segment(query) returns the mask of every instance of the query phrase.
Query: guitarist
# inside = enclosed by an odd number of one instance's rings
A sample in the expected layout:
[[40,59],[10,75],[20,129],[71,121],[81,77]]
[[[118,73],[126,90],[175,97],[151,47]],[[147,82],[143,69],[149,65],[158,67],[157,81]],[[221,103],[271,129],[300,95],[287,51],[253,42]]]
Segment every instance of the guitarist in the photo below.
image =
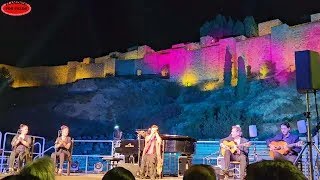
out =
[[230,165],[230,161],[239,161],[240,163],[240,169],[241,179],[244,179],[245,175],[245,168],[246,170],[249,148],[246,146],[238,146],[234,154],[228,149],[230,148],[223,144],[224,141],[231,141],[235,142],[235,144],[239,145],[244,143],[248,143],[248,140],[242,137],[242,131],[240,126],[238,125],[235,126],[232,126],[231,134],[227,137],[221,140],[220,143],[220,147],[225,149],[224,160],[225,164],[225,168],[224,173],[227,173]]
[[[290,133],[290,124],[287,122],[283,122],[280,126],[281,132],[274,137],[267,140],[266,139],[267,144],[271,149],[269,150],[274,151],[274,159],[284,159],[289,161],[294,162],[298,154],[301,150],[301,147],[294,145],[295,142],[296,144],[299,140],[299,137],[296,135]],[[290,147],[289,146],[289,151],[287,154],[283,155],[272,149],[272,146],[270,146],[270,143],[275,141],[276,142],[280,141],[284,141],[288,144],[292,144],[294,146]]]

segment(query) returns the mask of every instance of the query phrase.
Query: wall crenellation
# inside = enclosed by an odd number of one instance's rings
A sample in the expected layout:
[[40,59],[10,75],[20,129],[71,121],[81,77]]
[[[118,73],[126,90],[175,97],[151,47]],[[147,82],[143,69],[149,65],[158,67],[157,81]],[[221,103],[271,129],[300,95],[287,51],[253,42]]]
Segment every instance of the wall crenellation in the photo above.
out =
[[293,26],[289,26],[276,19],[258,24],[259,32],[259,36],[250,38],[244,36],[232,37],[218,40],[209,36],[201,37],[199,42],[183,43],[172,45],[171,49],[156,51],[147,46],[138,46],[125,53],[113,52],[108,55],[102,57],[94,58],[86,57],[81,62],[75,61],[69,61],[66,65],[31,67],[22,68],[0,64],[0,67],[6,67],[12,75],[14,81],[11,87],[26,87],[56,85],[60,85],[74,82],[80,79],[93,78],[104,78],[108,76],[121,75],[137,75],[137,73],[158,75],[165,74],[169,74],[170,80],[179,82],[187,86],[199,83],[204,81],[211,83],[210,86],[215,87],[214,83],[224,83],[224,73],[229,70],[225,68],[226,54],[228,50],[231,55],[231,65],[232,79],[231,84],[237,84],[238,58],[242,57],[245,64],[245,68],[249,69],[251,73],[260,73],[261,69],[265,68],[267,64],[274,64],[277,73],[290,72],[295,70],[294,59],[294,52],[304,50],[312,50],[320,53],[320,13],[311,15],[311,22]]

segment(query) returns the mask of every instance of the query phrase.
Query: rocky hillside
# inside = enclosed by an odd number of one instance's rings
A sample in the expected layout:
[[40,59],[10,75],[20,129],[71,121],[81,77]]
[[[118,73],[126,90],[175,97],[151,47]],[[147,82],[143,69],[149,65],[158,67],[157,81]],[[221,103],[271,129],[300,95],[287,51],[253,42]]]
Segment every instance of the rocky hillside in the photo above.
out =
[[[134,129],[139,128],[145,128],[155,123],[160,126],[161,132],[168,133],[187,135],[200,139],[217,139],[227,135],[231,125],[240,124],[244,129],[244,134],[247,135],[248,124],[258,124],[259,138],[263,139],[276,131],[278,123],[284,120],[292,121],[293,126],[297,120],[304,118],[302,114],[305,110],[305,97],[297,92],[293,82],[281,87],[273,78],[249,81],[243,87],[245,94],[240,96],[236,87],[226,87],[211,91],[201,91],[199,87],[182,87],[167,80],[151,77],[138,78],[130,77],[114,77],[104,79],[92,79],[82,80],[75,83],[61,86],[32,88],[11,89],[1,94],[0,131],[10,131],[15,132],[20,123],[30,124],[30,133],[51,138],[55,137],[57,128],[62,124],[70,125],[73,137],[101,136],[111,139],[112,128],[117,122],[127,138],[134,138]],[[315,118],[314,106],[312,106],[313,114]]]

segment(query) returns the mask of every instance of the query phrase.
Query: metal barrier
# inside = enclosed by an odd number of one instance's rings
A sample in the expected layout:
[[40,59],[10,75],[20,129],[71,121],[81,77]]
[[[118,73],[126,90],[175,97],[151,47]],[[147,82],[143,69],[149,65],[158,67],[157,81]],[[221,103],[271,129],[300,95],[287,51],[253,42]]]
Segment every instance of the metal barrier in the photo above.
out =
[[2,141],[2,132],[0,130],[0,149],[2,149],[1,143]]
[[85,159],[85,173],[87,174],[88,173],[88,169],[89,159],[91,157],[101,158],[101,160],[104,156],[105,157],[109,155],[72,155],[72,157],[84,157]]
[[[7,138],[8,134],[10,137],[10,135],[14,137],[16,135],[17,135],[16,133],[6,132],[4,135],[2,147],[1,160],[0,168],[0,172],[3,172],[4,166],[3,168],[4,163],[4,159],[8,157],[9,156],[5,156],[5,153],[10,153],[12,152],[11,147],[7,149],[11,149],[10,150],[6,150],[6,146]],[[32,154],[36,154],[38,156],[42,157],[43,155],[44,148],[45,144],[45,139],[44,137],[36,136],[28,135],[36,140],[38,139],[42,142],[36,142],[35,141],[34,146],[39,146],[39,151],[37,152],[33,151],[35,152]],[[0,146],[1,148],[1,143]]]
[[[219,141],[197,141],[197,146],[200,145],[204,145],[200,150],[198,146],[195,156],[202,157],[202,163],[205,164],[212,164],[214,160],[215,161],[216,161],[218,156],[219,156],[219,150],[220,148]],[[101,155],[93,154],[84,154],[86,155],[78,154],[73,154],[72,157],[76,158],[74,159],[81,158],[85,158],[84,162],[86,166],[82,166],[82,168],[85,167],[84,173],[88,173],[89,171],[89,167],[88,165],[93,162],[91,162],[90,158],[101,158],[108,156],[113,156],[114,154],[114,141],[112,140],[74,140],[75,143],[111,143],[111,149],[110,154]],[[38,142],[37,141],[34,145],[35,152],[34,153],[35,156],[34,159],[41,157],[45,154],[47,154],[50,150],[54,149],[54,146],[50,146],[48,149],[44,150],[45,143],[45,139],[43,137],[33,136],[31,137],[40,138],[42,141],[42,143]],[[262,154],[268,155],[264,153],[263,152],[267,149],[266,142],[264,141],[252,141],[253,145],[255,145],[256,149],[258,155]],[[7,153],[12,152],[7,150],[5,146],[7,135],[17,135],[14,133],[5,133],[4,138],[3,145],[3,149],[1,163],[1,167],[0,169],[2,172],[3,168],[4,154]],[[252,161],[253,153],[253,146],[251,146],[250,149],[249,159]],[[210,155],[205,155],[206,153]],[[3,135],[1,134],[0,134],[1,137]]]
[[81,155],[73,154],[72,157],[85,157],[85,172],[87,175],[88,171],[88,164],[89,160],[88,162],[89,157],[95,157],[103,159],[101,158],[108,156],[112,156],[114,153],[114,145],[113,140],[74,140],[74,143],[111,143],[111,152],[110,154],[102,155],[97,155],[93,154],[89,155]]
[[[252,144],[249,149],[249,153],[248,157],[250,162],[252,162],[256,159],[255,158],[256,153],[260,158],[265,159],[270,159],[269,157],[269,153],[266,141],[252,141],[251,140]],[[197,143],[206,144],[214,144],[215,147],[212,149],[219,149],[217,150],[213,150],[213,152],[209,155],[205,156],[202,160],[202,163],[205,164],[211,164],[212,166],[212,161],[216,161],[220,154],[220,142],[218,141],[197,141]],[[254,148],[256,148],[256,152],[254,154]]]
[[[110,154],[102,155],[93,154],[83,155],[77,154],[73,154],[72,157],[79,158],[85,158],[85,173],[88,173],[88,169],[89,159],[90,157],[97,158],[101,158],[108,156],[112,156],[114,153],[114,145],[113,140],[73,140],[74,143],[111,143],[111,149]],[[54,146],[50,146],[50,147],[42,152],[43,154],[41,155],[43,155],[49,152],[49,151],[54,149]],[[40,155],[35,156],[35,158],[41,157],[40,156]],[[72,150],[75,151],[75,148]]]
[[[34,145],[34,149],[35,149],[37,145],[39,146],[39,150],[37,154],[34,150],[33,154],[34,156],[35,154],[37,158],[38,155],[38,157],[43,156],[43,152],[41,147],[43,146],[38,142],[37,141]],[[33,158],[34,160],[35,158],[36,157]]]

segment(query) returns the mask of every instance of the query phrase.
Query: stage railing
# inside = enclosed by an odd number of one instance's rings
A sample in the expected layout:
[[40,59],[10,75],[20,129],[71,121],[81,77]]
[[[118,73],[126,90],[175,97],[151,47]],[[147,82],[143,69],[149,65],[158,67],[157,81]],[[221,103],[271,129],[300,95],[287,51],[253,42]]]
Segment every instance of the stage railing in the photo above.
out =
[[[103,157],[112,156],[114,153],[114,145],[113,140],[73,140],[74,144],[73,152],[72,157],[74,163],[75,161],[75,159],[80,159],[84,158],[85,159],[84,162],[85,163],[84,167],[84,171],[86,174],[90,171],[88,170],[89,166],[89,158],[98,158],[102,160]],[[89,154],[75,154],[77,146],[75,146],[75,143],[111,143],[111,147],[110,154]],[[49,155],[51,154],[47,154],[51,151],[54,150],[54,146],[50,146],[50,147],[44,150],[43,153],[44,154]],[[41,157],[38,155],[35,158]],[[81,167],[83,167],[82,165]]]
[[[106,150],[111,153],[101,154],[79,154],[79,152],[76,148],[78,147],[74,145],[73,156],[72,154],[73,159],[80,160],[78,161],[82,163],[78,166],[86,173],[91,172],[90,168],[92,168],[92,163],[102,159],[104,157],[110,156],[114,155],[114,140],[74,140],[75,143],[111,143],[111,146],[107,146],[108,149],[111,148],[111,150]],[[216,163],[217,158],[219,155],[219,141],[197,141],[196,150],[196,155],[198,159],[197,163],[210,164],[212,165]],[[54,149],[54,145],[49,147],[50,148],[44,149],[45,144],[45,140],[43,137],[33,136],[31,137],[39,138],[44,143],[36,142],[34,145],[35,152],[34,153],[34,159],[44,156],[44,154],[48,155]],[[267,147],[265,141],[252,141],[252,143],[256,145],[256,153],[260,156],[267,156],[266,151]],[[6,158],[5,153],[11,153],[11,147],[9,151],[5,144],[8,140],[7,141],[7,136],[12,135],[17,135],[14,133],[5,133],[2,148],[3,149],[1,161],[1,165],[0,170],[3,171],[4,159]],[[249,156],[250,161],[252,160],[254,155],[253,152],[253,146],[251,146]],[[0,133],[0,138],[2,135]]]
[[2,149],[1,143],[2,141],[2,132],[0,130],[0,149]]
[[[252,144],[249,149],[249,162],[254,162],[255,158],[268,159],[270,159],[269,154],[268,148],[266,142],[267,141],[252,141],[251,140]],[[218,141],[197,141],[197,144],[209,144],[213,145],[213,149],[211,146],[212,151],[210,154],[204,157],[203,156],[202,163],[204,164],[208,164],[212,165],[217,163],[216,161],[220,154],[220,142]],[[254,148],[256,148],[256,151],[254,151]],[[258,157],[254,157],[256,156],[256,153]]]
[[79,154],[73,154],[72,157],[79,158],[85,158],[85,173],[87,174],[88,172],[89,158],[100,158],[102,162],[102,158],[108,156],[112,156],[114,153],[114,145],[113,140],[74,140],[74,143],[111,143],[111,147],[110,154],[103,154],[105,155],[98,154],[100,155],[94,154],[81,155]]
[[[11,148],[11,144],[10,143],[10,147],[7,148],[6,145],[7,141],[7,137],[10,136],[14,137],[16,134],[17,133],[6,132],[3,137],[2,151],[1,155],[0,172],[3,172],[4,168],[4,161],[9,157],[4,154],[6,153],[8,154],[12,152]],[[42,157],[43,155],[44,148],[45,144],[45,139],[44,137],[29,135],[31,137],[35,139],[34,148],[33,156],[34,155],[36,155]],[[39,146],[38,150],[40,151],[36,152],[35,153],[36,146]],[[0,146],[1,148],[1,143]],[[41,142],[38,142],[39,141]]]

